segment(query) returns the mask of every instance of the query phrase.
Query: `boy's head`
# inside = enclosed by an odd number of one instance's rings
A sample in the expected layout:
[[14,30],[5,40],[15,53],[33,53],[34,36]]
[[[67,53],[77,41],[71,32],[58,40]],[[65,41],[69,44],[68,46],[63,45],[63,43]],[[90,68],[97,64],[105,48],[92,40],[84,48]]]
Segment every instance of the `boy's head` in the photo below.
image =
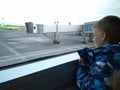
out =
[[116,16],[107,16],[103,18],[96,23],[93,27],[93,33],[94,37],[93,40],[96,46],[97,47],[101,47],[102,45],[109,44],[118,44],[120,41],[120,18]]

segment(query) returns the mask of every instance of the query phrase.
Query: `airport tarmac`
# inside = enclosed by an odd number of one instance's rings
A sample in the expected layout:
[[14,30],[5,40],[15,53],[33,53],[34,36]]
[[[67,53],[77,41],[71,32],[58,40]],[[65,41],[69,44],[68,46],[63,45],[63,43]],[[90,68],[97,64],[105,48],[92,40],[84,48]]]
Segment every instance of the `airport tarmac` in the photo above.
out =
[[76,35],[75,32],[59,32],[59,38],[60,44],[54,44],[53,41],[54,37],[54,33],[51,32],[43,34],[27,33],[26,30],[0,30],[0,67],[2,67],[8,65],[20,63],[40,58],[44,58],[45,57],[57,55],[73,52],[81,49],[85,47],[89,47],[93,46],[93,43],[89,43],[85,44],[81,43],[83,42],[83,37],[81,36]]

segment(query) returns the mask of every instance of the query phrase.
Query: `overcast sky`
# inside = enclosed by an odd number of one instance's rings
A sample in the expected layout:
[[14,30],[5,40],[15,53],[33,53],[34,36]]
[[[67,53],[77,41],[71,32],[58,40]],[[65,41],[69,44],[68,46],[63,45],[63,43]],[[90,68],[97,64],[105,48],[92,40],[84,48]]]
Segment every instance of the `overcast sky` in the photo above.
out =
[[116,15],[120,17],[120,0],[0,0],[0,23],[4,22],[5,23],[22,24],[24,25],[25,22],[32,21],[33,23],[48,24],[54,24],[54,21],[57,20],[59,21],[59,24],[68,24],[68,22],[71,22],[71,24],[81,24],[85,22],[94,21],[98,20],[107,15]]

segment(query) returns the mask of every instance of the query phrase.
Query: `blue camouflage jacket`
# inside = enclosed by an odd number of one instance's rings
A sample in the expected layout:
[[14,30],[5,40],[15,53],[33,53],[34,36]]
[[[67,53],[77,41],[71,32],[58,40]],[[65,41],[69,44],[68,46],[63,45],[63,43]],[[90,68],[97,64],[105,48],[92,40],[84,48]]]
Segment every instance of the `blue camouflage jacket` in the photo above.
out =
[[77,84],[80,89],[81,90],[107,90],[107,81],[108,79],[115,70],[119,70],[120,68],[120,45],[116,44],[118,45],[107,44],[102,47],[96,48],[85,48],[81,50],[78,51],[79,54],[82,59],[83,59],[84,63],[78,67],[76,75],[77,80]]

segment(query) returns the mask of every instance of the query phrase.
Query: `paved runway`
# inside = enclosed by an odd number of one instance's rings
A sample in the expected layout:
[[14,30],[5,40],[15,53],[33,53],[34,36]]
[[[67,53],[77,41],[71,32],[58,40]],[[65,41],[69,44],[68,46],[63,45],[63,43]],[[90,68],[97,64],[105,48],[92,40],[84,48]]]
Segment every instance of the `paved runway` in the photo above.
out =
[[44,57],[56,55],[63,54],[79,50],[80,49],[87,46],[93,46],[93,43],[85,44],[82,43],[82,39],[83,40],[81,36],[77,36],[76,34],[71,32],[65,33],[59,33],[59,38],[60,44],[53,44],[54,34],[55,33],[47,33],[45,34],[49,37],[44,36],[46,35],[40,34],[29,34],[24,30],[0,30],[0,67],[7,65],[16,64],[14,63],[19,63],[35,59],[39,58],[43,58]]

